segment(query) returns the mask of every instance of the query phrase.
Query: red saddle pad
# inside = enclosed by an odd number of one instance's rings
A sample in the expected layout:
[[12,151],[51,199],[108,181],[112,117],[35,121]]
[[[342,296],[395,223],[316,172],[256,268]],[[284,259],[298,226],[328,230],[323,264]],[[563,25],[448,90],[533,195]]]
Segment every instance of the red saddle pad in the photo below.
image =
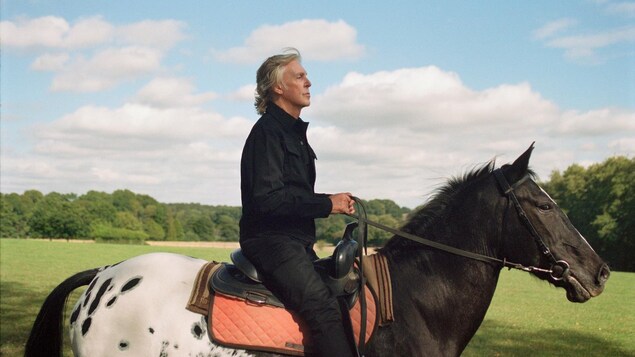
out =
[[[230,347],[303,356],[305,347],[311,345],[310,337],[299,318],[286,309],[267,305],[255,305],[244,300],[216,293],[210,300],[210,311],[208,331],[212,340],[219,344]],[[367,286],[365,290],[367,305],[367,319],[365,341],[369,340],[376,326],[376,302],[373,294]],[[350,314],[356,341],[359,342],[359,338],[361,326],[361,308],[359,298],[354,307],[350,310]]]

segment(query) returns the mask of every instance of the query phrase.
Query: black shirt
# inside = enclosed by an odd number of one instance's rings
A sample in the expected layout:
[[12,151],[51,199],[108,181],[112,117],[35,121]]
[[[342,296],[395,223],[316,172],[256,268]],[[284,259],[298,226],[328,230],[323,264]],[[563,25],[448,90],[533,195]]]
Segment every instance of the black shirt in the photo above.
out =
[[275,104],[269,103],[266,111],[253,127],[245,143],[241,161],[241,182],[242,216],[240,223],[240,240],[263,238],[274,235],[292,237],[308,243],[315,242],[315,218],[326,217],[331,213],[332,205],[327,195],[314,193],[316,154],[307,142],[306,133],[308,124],[300,119],[295,119]]

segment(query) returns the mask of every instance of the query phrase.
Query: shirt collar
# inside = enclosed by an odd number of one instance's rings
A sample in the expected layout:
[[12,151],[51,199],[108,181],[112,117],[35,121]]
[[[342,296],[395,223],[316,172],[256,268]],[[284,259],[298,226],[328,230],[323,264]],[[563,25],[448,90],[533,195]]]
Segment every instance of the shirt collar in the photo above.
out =
[[296,131],[305,134],[308,127],[308,122],[303,121],[300,117],[297,119],[290,115],[281,108],[275,104],[270,101],[267,106],[266,112],[271,115],[282,125],[285,130],[292,131]]

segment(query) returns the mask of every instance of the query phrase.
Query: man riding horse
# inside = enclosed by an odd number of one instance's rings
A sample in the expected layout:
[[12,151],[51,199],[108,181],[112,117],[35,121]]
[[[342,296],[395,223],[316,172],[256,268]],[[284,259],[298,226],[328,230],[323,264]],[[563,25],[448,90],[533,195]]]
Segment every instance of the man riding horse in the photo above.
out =
[[253,127],[244,146],[241,162],[242,217],[240,223],[240,243],[243,254],[253,263],[264,278],[263,282],[284,304],[287,308],[297,313],[308,324],[313,343],[313,352],[318,356],[351,356],[357,353],[348,338],[339,304],[315,270],[312,262],[318,258],[313,248],[316,238],[314,218],[326,217],[332,214],[353,214],[355,210],[351,193],[340,193],[331,195],[314,193],[316,155],[307,140],[306,131],[309,124],[300,118],[301,109],[310,105],[310,82],[302,65],[299,52],[293,49],[286,53],[270,57],[258,68],[255,106],[258,113],[262,115]]

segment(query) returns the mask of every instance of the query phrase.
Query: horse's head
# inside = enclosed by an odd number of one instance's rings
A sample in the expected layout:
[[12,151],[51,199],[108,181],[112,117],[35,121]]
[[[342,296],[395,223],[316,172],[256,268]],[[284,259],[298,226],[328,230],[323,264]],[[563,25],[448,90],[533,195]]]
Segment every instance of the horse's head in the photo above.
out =
[[503,195],[506,207],[502,233],[503,245],[502,256],[510,261],[539,268],[532,271],[536,276],[566,290],[568,299],[573,302],[584,302],[601,293],[610,274],[609,268],[595,252],[585,239],[576,229],[565,214],[548,194],[532,179],[528,164],[534,144],[512,164],[503,166],[498,172],[494,171],[493,176]]

